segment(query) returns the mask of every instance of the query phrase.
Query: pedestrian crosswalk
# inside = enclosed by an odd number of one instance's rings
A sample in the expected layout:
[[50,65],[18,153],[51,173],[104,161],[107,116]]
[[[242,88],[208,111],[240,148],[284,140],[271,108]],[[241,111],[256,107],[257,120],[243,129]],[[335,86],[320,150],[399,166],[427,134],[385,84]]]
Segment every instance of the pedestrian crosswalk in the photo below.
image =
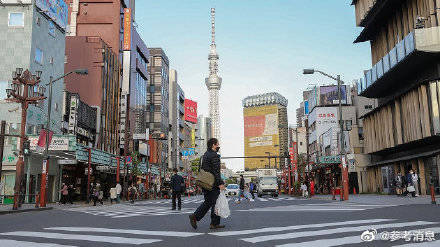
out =
[[[261,197],[255,197],[255,199],[251,199],[251,201],[269,202],[270,201],[285,201],[302,200],[294,197],[281,197],[273,198],[265,197],[267,198]],[[167,200],[155,200],[147,201],[137,202],[138,205],[159,205],[164,204],[171,205],[171,200],[169,199]],[[199,204],[203,202],[204,200],[202,196],[195,196],[197,197],[186,198],[182,199],[182,204]],[[230,201],[234,201],[238,198],[234,197],[228,197],[227,200]]]
[[[99,228],[85,227],[52,227],[37,231],[17,231],[0,233],[0,246],[5,247],[63,247],[86,246],[93,246],[95,245],[90,243],[99,243],[107,245],[110,244],[118,246],[149,244],[163,241],[165,237],[173,237],[184,238],[197,236],[203,233],[182,232],[164,231],[151,231],[127,229]],[[61,240],[65,240],[78,243],[74,245],[65,245],[57,243]],[[21,238],[19,240],[12,239],[15,237]],[[22,238],[28,238],[25,240]],[[43,243],[42,241],[48,241]]]
[[123,218],[141,216],[159,216],[164,215],[185,214],[189,214],[194,212],[196,208],[182,208],[182,210],[173,210],[169,207],[152,206],[134,205],[120,204],[115,205],[102,207],[85,207],[65,209],[67,211],[87,213],[88,214],[98,216],[104,216],[114,218]]
[[[311,224],[297,225],[281,227],[270,227],[232,231],[215,232],[209,234],[221,237],[238,237],[238,240],[252,244],[263,244],[267,246],[292,247],[318,247],[325,246],[329,247],[334,246],[352,246],[365,242],[361,239],[361,235],[365,230],[374,229],[378,230],[373,241],[388,241],[380,238],[380,231],[398,230],[405,231],[415,230],[424,232],[429,231],[436,233],[440,233],[440,222],[418,221],[403,222],[395,219],[370,219],[366,220],[359,220]],[[414,246],[439,246],[440,241],[433,240],[437,242],[428,242],[417,244],[413,242],[413,245],[408,245],[405,247]],[[345,234],[340,238],[339,234]],[[370,246],[377,246],[375,243]],[[401,245],[400,241],[397,246]],[[438,225],[435,227],[431,226]]]
[[320,211],[329,211],[327,212],[335,211],[333,212],[340,211],[361,211],[371,209],[390,207],[397,206],[395,205],[372,205],[364,204],[366,205],[359,204],[345,203],[341,203],[335,202],[337,203],[321,203],[305,204],[285,205],[279,206],[261,207],[243,210],[237,210],[239,211],[262,212],[290,212],[313,211],[313,212]]

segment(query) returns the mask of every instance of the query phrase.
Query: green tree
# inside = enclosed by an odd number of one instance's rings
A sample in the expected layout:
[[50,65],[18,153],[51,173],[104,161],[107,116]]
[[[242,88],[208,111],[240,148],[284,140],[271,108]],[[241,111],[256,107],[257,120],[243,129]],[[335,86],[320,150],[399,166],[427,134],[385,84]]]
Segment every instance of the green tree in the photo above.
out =
[[132,156],[131,174],[135,175],[133,176],[139,176],[143,174],[139,168],[139,164],[141,163],[141,159],[139,153],[140,152],[134,151],[131,156]]
[[191,169],[193,173],[193,174],[197,174],[199,170],[200,162],[200,158],[197,158],[191,161]]

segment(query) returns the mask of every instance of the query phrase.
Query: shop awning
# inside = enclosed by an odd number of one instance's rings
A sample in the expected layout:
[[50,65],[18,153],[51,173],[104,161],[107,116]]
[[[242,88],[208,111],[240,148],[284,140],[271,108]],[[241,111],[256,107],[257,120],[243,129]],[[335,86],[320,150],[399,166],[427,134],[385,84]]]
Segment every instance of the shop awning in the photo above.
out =
[[414,154],[415,155],[409,155],[393,159],[384,160],[376,162],[373,162],[369,165],[367,166],[374,166],[392,163],[402,161],[410,160],[418,158],[427,157],[436,155],[440,153],[440,150],[435,150],[431,151]]

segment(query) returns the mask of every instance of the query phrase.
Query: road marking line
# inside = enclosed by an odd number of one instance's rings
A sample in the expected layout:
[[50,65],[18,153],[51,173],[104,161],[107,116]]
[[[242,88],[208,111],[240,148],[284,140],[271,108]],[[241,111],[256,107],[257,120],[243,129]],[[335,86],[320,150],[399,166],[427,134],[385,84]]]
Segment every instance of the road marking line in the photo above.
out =
[[75,247],[77,246],[63,245],[51,243],[42,243],[34,242],[20,241],[4,239],[0,239],[0,246],[5,247]]
[[269,200],[259,197],[256,198],[259,200],[264,202]]
[[146,239],[128,238],[120,237],[104,236],[88,235],[66,234],[55,233],[39,232],[15,231],[17,232],[12,232],[0,233],[2,235],[12,236],[29,237],[42,238],[55,239],[76,240],[80,240],[98,242],[103,242],[119,244],[146,244],[163,241],[159,239]]
[[93,232],[110,233],[114,233],[118,234],[121,233],[125,234],[144,235],[166,236],[177,237],[190,237],[194,236],[203,235],[204,233],[183,232],[163,231],[152,231],[124,229],[101,228],[85,227],[50,227],[44,229],[49,230],[67,231],[72,232]]
[[257,229],[244,230],[236,231],[226,231],[222,232],[210,233],[208,234],[219,236],[224,236],[245,235],[259,233],[275,232],[292,230],[296,230],[310,228],[328,227],[333,226],[345,225],[349,225],[369,223],[376,223],[381,222],[392,221],[396,219],[369,219],[367,220],[344,221],[340,222],[323,223],[315,224],[310,224],[290,226],[282,227],[269,227]]
[[291,233],[271,235],[263,236],[248,238],[240,239],[247,242],[255,243],[276,240],[294,239],[302,237],[316,236],[325,235],[336,234],[350,232],[362,231],[373,228],[376,229],[405,227],[421,225],[438,224],[438,223],[433,222],[419,221],[414,222],[407,222],[390,224],[376,225],[370,225],[351,227],[344,227],[332,229],[319,230],[315,231],[308,231]]
[[[276,246],[279,247],[302,247],[319,246],[323,246],[330,247],[349,244],[354,244],[363,243],[366,241],[361,240],[360,235],[359,233],[359,235],[347,237],[331,239],[323,239],[298,243],[292,243],[280,245]],[[402,245],[398,245],[401,247],[413,247],[414,245],[419,246],[439,246],[439,243],[438,243],[434,245],[434,241],[430,242],[424,242],[427,243],[431,243],[427,245],[421,244],[421,243],[416,245],[416,241],[410,244]],[[436,233],[440,233],[440,227],[435,227],[437,228],[431,228],[412,230],[407,230],[410,231],[432,231]],[[380,241],[387,241],[389,240],[385,240],[377,239],[373,242]]]

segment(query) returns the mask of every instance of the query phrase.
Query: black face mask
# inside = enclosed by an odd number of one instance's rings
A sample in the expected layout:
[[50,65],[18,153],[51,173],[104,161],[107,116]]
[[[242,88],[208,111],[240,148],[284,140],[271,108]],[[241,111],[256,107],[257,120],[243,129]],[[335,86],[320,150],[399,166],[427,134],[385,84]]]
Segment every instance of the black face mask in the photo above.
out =
[[219,152],[220,148],[221,147],[217,147],[216,150],[216,152]]

